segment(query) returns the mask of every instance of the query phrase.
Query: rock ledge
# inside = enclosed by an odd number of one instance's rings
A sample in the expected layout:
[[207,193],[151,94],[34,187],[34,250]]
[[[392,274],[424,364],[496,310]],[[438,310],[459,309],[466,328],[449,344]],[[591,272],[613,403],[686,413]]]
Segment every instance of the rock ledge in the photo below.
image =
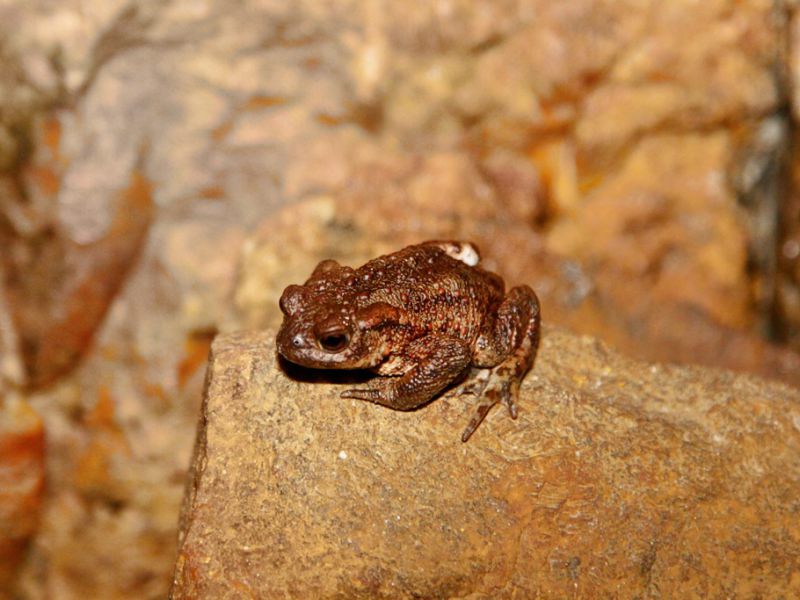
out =
[[182,519],[172,598],[377,598],[750,597],[777,598],[800,596],[800,390],[751,377],[706,369],[643,364],[623,358],[592,339],[546,328],[537,364],[523,385],[517,422],[497,408],[466,445],[458,437],[473,408],[467,399],[446,396],[415,412],[401,413],[363,402],[339,399],[335,383],[292,380],[277,364],[273,332],[221,335],[213,345],[192,473]]

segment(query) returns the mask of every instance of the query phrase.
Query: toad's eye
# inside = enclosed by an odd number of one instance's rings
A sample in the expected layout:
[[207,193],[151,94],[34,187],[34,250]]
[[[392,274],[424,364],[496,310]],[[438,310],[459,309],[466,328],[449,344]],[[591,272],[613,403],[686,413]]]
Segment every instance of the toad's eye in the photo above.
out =
[[320,335],[318,340],[321,347],[326,351],[335,352],[344,349],[349,344],[350,338],[349,334],[344,331],[334,331]]

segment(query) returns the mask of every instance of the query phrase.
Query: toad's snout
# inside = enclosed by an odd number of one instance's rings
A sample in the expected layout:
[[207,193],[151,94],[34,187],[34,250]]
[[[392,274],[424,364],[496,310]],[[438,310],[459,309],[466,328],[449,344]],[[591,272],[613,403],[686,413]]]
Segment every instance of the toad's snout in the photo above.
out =
[[313,340],[310,336],[297,329],[284,324],[280,329],[277,338],[277,346],[279,353],[286,358],[291,360],[297,356],[297,353],[309,348],[313,346]]

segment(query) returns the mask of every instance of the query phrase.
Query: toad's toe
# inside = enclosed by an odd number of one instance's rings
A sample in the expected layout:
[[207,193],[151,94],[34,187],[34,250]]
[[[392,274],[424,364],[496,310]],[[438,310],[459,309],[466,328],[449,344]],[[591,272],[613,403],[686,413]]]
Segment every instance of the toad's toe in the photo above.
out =
[[347,389],[340,394],[340,397],[371,401],[375,402],[381,399],[382,395],[382,390],[373,388],[355,388],[351,389]]

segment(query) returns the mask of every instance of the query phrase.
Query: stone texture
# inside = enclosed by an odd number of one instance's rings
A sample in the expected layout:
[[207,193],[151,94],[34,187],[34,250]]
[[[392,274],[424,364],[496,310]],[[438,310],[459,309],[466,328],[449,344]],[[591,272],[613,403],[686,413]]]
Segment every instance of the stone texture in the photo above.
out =
[[291,368],[292,378],[278,368],[272,332],[221,335],[213,345],[191,480],[184,506],[173,598],[306,597],[388,598],[728,597],[786,598],[800,594],[800,392],[784,385],[722,371],[661,366],[624,359],[596,340],[547,327],[536,366],[522,386],[518,421],[497,409],[467,445],[457,436],[470,414],[470,401],[446,396],[414,412],[397,412],[364,402],[339,399],[335,382]]

